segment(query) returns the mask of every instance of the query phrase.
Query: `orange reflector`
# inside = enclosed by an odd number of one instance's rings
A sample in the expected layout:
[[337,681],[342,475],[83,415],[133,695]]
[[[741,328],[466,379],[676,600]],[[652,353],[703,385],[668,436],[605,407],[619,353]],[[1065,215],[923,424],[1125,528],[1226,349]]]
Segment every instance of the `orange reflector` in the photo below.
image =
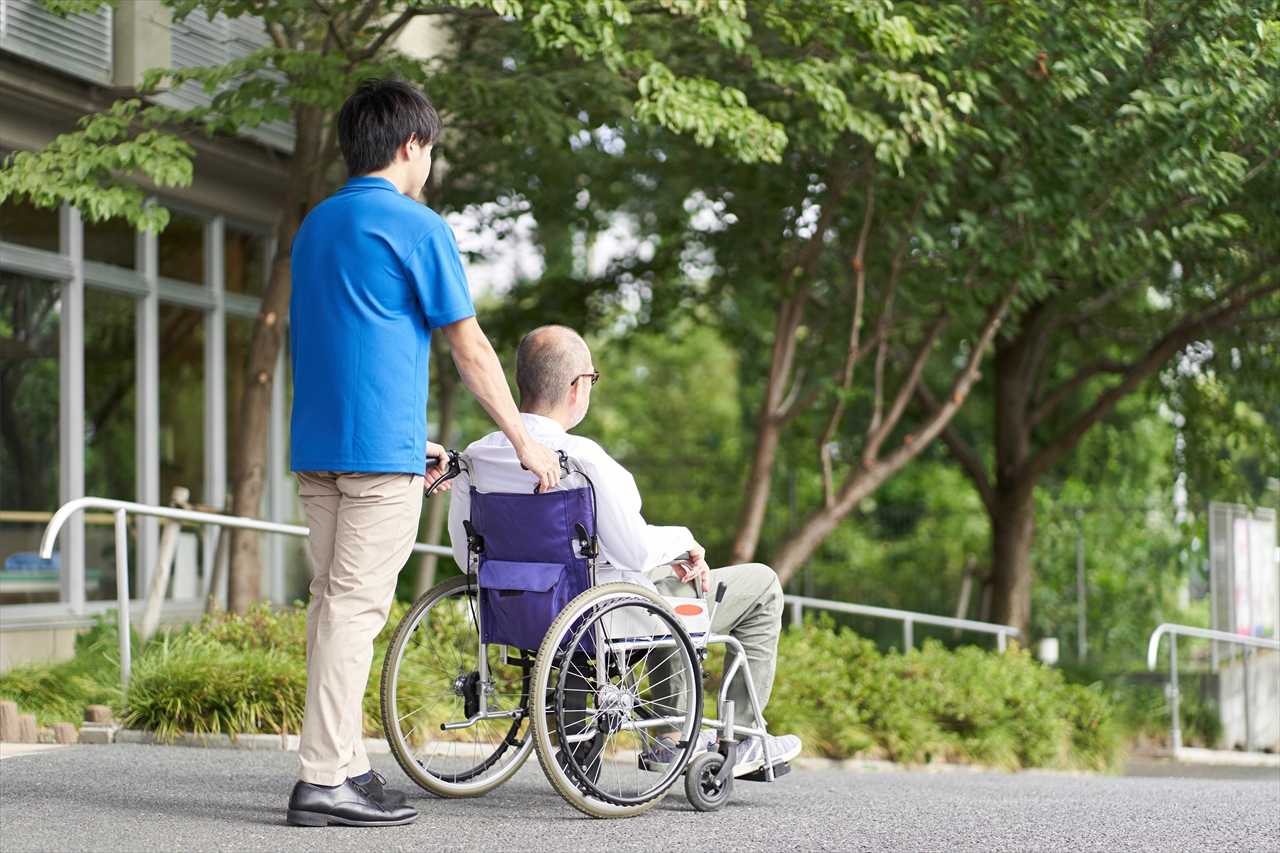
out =
[[675,607],[675,611],[678,615],[687,616],[697,616],[705,614],[702,605],[690,604],[682,604]]

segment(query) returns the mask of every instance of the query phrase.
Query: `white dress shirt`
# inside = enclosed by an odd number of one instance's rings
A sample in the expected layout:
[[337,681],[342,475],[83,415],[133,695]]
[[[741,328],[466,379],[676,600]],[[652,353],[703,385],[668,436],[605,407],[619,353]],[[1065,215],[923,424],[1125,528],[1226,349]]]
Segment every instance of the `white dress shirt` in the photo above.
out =
[[[522,413],[521,418],[533,439],[556,451],[563,451],[583,469],[594,485],[597,505],[597,529],[601,554],[597,567],[597,582],[626,581],[655,589],[642,572],[676,560],[697,544],[687,527],[647,525],[641,514],[641,498],[633,477],[597,443],[587,438],[568,434],[557,421],[538,415]],[[454,480],[448,523],[455,560],[460,568],[467,571],[467,548],[463,520],[470,518],[470,489],[473,480],[477,491],[530,494],[539,481],[532,473],[522,468],[512,444],[500,430],[472,443],[464,452],[472,468],[472,476],[465,470]],[[577,488],[586,484],[577,475],[563,478],[557,489]]]

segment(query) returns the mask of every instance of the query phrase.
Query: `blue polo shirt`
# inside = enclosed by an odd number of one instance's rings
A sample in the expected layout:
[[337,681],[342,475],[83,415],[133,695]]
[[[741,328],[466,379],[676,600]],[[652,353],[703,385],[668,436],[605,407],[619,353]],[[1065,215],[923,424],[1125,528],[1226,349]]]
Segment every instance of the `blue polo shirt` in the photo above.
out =
[[437,213],[399,193],[387,179],[358,176],[307,214],[292,244],[290,325],[293,383],[291,431],[291,470],[312,471],[424,473],[426,464],[428,380],[431,329],[475,315],[453,232]]

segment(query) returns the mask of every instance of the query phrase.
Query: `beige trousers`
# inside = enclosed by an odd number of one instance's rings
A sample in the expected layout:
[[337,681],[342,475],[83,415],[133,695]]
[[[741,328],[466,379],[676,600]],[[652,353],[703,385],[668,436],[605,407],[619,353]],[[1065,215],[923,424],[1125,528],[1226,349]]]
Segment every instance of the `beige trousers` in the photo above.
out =
[[387,621],[398,575],[408,559],[416,539],[423,496],[423,476],[410,474],[376,473],[298,472],[299,496],[307,510],[313,571],[307,615],[307,686],[299,752],[302,782],[331,786],[367,772],[371,767],[363,745],[362,703],[369,677],[375,639]]

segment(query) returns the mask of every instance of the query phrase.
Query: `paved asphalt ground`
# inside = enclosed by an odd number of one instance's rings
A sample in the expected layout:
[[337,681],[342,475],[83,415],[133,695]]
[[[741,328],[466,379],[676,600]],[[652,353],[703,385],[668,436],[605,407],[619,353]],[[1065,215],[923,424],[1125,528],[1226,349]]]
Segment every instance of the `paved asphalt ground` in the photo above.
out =
[[[422,817],[412,826],[380,829],[294,828],[284,822],[285,804],[296,768],[297,754],[133,745],[77,747],[5,758],[0,766],[0,851],[28,851],[401,851],[613,851],[876,850],[1023,850],[1280,851],[1280,772],[1270,779],[1123,778],[1012,774],[892,774],[799,770],[771,785],[739,783],[730,804],[713,815],[694,812],[678,788],[648,814],[626,821],[596,821],[577,813],[553,792],[532,759],[509,784],[482,799],[442,801],[413,788],[411,796]],[[399,787],[412,788],[389,756],[374,756],[375,766]]]

